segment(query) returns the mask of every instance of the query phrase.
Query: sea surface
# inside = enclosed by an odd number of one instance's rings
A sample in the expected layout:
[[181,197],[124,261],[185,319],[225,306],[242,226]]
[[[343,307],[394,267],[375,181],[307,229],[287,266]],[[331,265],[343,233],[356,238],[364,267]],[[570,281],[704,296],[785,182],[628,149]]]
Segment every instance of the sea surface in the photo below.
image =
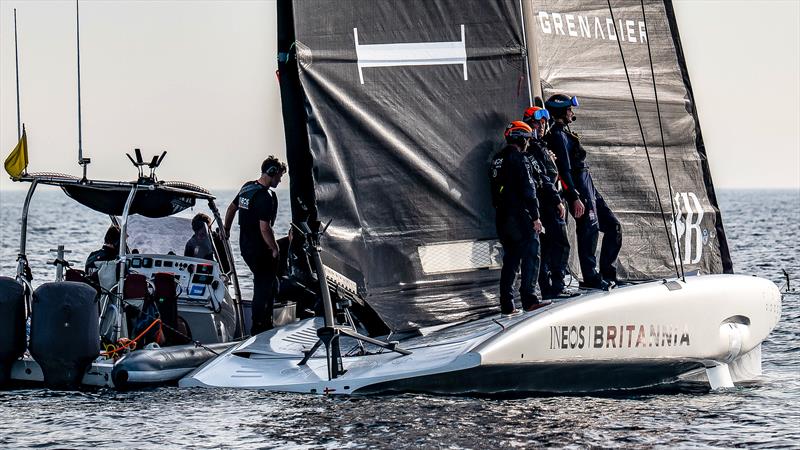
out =
[[[757,385],[703,394],[660,394],[620,396],[563,396],[504,399],[410,395],[347,398],[226,390],[191,390],[169,387],[133,392],[106,391],[64,392],[39,389],[0,391],[0,448],[46,447],[71,448],[105,447],[116,448],[269,448],[280,447],[323,448],[356,447],[413,448],[505,448],[542,446],[791,447],[800,447],[800,191],[720,191],[719,198],[736,271],[768,278],[783,287],[785,281],[782,269],[790,275],[792,290],[784,296],[782,320],[763,345],[763,378]],[[98,248],[110,219],[78,205],[57,190],[45,188],[35,194],[29,218],[28,255],[34,270],[35,284],[54,277],[55,269],[45,264],[55,256],[48,251],[63,243],[70,252],[66,258],[80,266],[89,252]],[[19,244],[20,214],[25,192],[0,191],[0,274],[13,277]],[[220,209],[224,210],[235,192],[217,192]],[[281,233],[288,228],[287,208],[283,208],[276,228]],[[241,267],[244,289],[252,289],[248,269]],[[288,191],[279,191],[282,205],[288,205]],[[184,212],[188,218],[202,208]]]

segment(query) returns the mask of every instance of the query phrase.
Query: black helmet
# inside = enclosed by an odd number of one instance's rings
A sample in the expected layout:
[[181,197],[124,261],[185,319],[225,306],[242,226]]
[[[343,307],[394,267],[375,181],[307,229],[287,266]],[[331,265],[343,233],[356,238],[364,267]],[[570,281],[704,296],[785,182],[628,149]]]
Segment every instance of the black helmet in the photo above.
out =
[[545,104],[546,109],[550,112],[551,116],[555,118],[563,118],[566,114],[567,109],[571,107],[578,107],[579,105],[577,97],[572,97],[562,94],[555,94],[548,98]]

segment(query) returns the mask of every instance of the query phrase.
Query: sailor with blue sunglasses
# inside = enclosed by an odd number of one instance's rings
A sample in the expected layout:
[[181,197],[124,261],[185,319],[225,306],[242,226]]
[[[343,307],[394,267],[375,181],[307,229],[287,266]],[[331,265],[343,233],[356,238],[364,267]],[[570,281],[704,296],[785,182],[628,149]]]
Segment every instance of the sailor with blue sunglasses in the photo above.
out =
[[[576,220],[576,229],[579,258],[583,280],[579,285],[584,288],[598,288],[607,289],[617,281],[616,260],[622,245],[622,232],[620,223],[595,186],[586,159],[587,154],[577,135],[570,130],[569,124],[577,119],[572,109],[579,106],[578,99],[560,93],[552,96],[544,103],[554,123],[547,136],[548,147],[554,152],[565,195],[572,207],[571,211]],[[603,234],[598,273],[596,253],[599,237],[601,230]]]
[[[549,150],[543,138],[550,116],[547,110],[538,106],[532,106],[526,110],[523,116],[523,121],[531,126],[534,131],[534,135],[527,150],[529,157],[533,159],[538,167],[542,169],[546,184],[542,189],[547,192],[536,193],[540,200],[540,215],[543,227],[546,231],[540,236],[541,254],[541,261],[538,281],[543,299],[549,299],[572,296],[572,292],[566,289],[564,279],[567,272],[570,247],[566,226],[565,209],[560,191],[562,190],[557,167],[553,153]],[[555,195],[547,195],[550,190]]]

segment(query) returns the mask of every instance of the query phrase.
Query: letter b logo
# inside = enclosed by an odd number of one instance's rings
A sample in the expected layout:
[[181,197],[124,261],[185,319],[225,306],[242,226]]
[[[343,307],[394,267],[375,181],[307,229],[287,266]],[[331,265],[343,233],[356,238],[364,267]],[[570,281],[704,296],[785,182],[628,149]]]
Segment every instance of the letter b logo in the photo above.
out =
[[691,192],[675,193],[674,202],[676,215],[673,219],[674,225],[671,229],[674,241],[676,257],[682,259],[683,264],[696,264],[701,260],[703,248],[703,235],[701,225],[704,213],[702,206],[695,193]]

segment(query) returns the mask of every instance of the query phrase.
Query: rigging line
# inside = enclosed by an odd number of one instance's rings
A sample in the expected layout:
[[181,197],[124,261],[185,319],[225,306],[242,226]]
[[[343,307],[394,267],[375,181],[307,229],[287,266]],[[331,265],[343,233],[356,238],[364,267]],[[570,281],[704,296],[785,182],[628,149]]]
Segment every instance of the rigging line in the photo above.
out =
[[681,277],[678,267],[668,225],[667,224],[663,206],[661,201],[657,183],[645,136],[641,119],[633,90],[632,85],[624,56],[618,31],[610,0],[607,0],[607,2],[612,21],[617,42],[631,96],[632,101],[637,120],[651,175],[654,183],[654,187],[667,239],[672,257],[675,264],[675,269],[677,277]]
[[648,53],[648,57],[651,71],[653,87],[658,118],[659,129],[668,185],[671,210],[673,219],[673,226],[675,234],[675,240],[677,247],[677,259],[673,252],[673,258],[677,260],[680,265],[680,277],[685,283],[685,271],[681,255],[682,251],[677,226],[677,217],[675,207],[669,167],[666,150],[662,119],[658,97],[657,85],[655,79],[655,75],[649,35],[647,28],[646,14],[645,11],[644,0],[640,0],[643,17],[643,23],[645,31]]

